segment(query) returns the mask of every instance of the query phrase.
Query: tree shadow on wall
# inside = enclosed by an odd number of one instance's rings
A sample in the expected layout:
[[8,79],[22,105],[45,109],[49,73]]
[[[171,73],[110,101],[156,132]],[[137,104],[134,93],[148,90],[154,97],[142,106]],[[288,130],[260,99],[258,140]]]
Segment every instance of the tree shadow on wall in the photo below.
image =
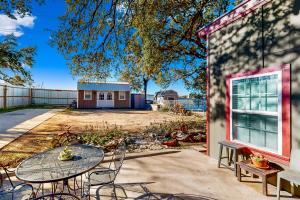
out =
[[[300,57],[300,26],[295,25],[295,21],[290,20],[296,18],[296,21],[300,21],[300,1],[296,0],[288,1],[284,1],[274,0],[246,16],[210,35],[210,98],[214,100],[210,107],[211,119],[214,121],[225,119],[226,80],[226,75],[240,72],[244,72],[248,70],[283,64],[291,64],[291,74],[292,88],[300,88],[300,76],[296,75],[300,73],[300,59],[296,60]],[[300,114],[300,90],[293,89],[291,97],[293,108]]]

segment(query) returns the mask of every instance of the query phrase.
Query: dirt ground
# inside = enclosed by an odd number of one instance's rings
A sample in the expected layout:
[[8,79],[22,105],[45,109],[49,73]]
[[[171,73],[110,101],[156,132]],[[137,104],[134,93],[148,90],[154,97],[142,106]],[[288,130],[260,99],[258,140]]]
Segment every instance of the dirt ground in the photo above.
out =
[[[85,129],[86,126],[95,125],[93,126],[114,125],[121,126],[122,129],[138,133],[143,128],[155,122],[191,120],[196,118],[200,121],[201,117],[191,116],[181,116],[165,112],[142,111],[134,110],[77,110],[73,111],[65,110],[58,113],[15,140],[2,148],[0,152],[0,164],[6,165],[15,166],[24,159],[33,155],[34,154],[44,151],[50,148],[53,137],[62,132],[62,128],[65,125],[71,126],[71,132],[79,132]],[[200,115],[204,118],[204,113]]]
[[[158,123],[168,121],[175,121],[188,120],[195,119],[195,115],[191,116],[184,116],[176,115],[172,113],[164,112],[159,112],[139,110],[81,110],[69,111],[65,110],[67,111],[62,112],[55,116],[48,122],[49,126],[66,125],[71,126],[71,131],[80,131],[80,129],[90,125],[99,126],[106,125],[115,125],[120,126],[123,130],[134,131],[132,132],[138,131],[142,128],[148,126],[152,123]],[[204,114],[199,114],[204,117]]]

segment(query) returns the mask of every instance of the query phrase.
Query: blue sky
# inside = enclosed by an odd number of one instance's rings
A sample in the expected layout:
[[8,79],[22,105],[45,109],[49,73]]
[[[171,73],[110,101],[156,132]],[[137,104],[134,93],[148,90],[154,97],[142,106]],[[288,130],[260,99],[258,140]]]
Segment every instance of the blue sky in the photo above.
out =
[[[16,35],[22,35],[18,37],[19,46],[33,46],[37,47],[37,53],[35,57],[35,64],[31,70],[35,84],[36,85],[44,88],[63,89],[76,89],[76,85],[77,81],[72,76],[66,64],[66,62],[62,55],[54,48],[48,44],[50,34],[46,29],[55,29],[59,23],[57,17],[63,14],[65,9],[64,1],[59,0],[49,0],[43,6],[33,5],[33,15],[35,19],[31,18],[27,18],[19,22],[15,27],[10,24],[7,27],[0,19],[0,35],[2,30],[2,35],[14,30]],[[177,81],[170,86],[169,89],[175,89],[181,96],[189,93],[184,87],[183,81]],[[149,95],[161,89],[152,82],[149,83],[148,90]],[[111,80],[117,80],[113,78]],[[16,28],[16,30],[12,29]]]

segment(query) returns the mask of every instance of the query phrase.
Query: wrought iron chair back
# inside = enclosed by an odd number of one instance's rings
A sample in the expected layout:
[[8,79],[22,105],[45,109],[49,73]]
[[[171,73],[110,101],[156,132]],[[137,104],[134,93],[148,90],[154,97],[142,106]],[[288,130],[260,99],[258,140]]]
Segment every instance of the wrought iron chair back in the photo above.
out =
[[[6,167],[1,165],[0,168],[1,169],[5,172],[3,173],[0,172],[0,180],[1,178],[0,185],[0,199],[4,199],[2,198],[9,199],[15,199],[16,196],[22,195],[22,196],[24,195],[23,192],[30,191],[30,197],[34,197],[33,187],[31,185],[23,183],[15,184],[14,185],[9,174],[10,173],[14,173],[14,171],[11,171],[6,168]],[[6,176],[9,182],[9,186],[7,187],[4,186],[4,175]]]
[[9,170],[6,168],[7,167],[1,165],[0,168],[0,169],[4,171],[4,175],[1,171],[0,174],[0,180],[1,178],[0,183],[0,191],[3,191],[4,189],[4,176],[6,176],[9,181],[10,187],[13,187],[11,188],[15,187],[10,177],[9,173],[13,172]]
[[121,141],[114,153],[113,159],[114,169],[117,172],[117,174],[122,166],[125,156],[126,150],[126,146],[124,141]]

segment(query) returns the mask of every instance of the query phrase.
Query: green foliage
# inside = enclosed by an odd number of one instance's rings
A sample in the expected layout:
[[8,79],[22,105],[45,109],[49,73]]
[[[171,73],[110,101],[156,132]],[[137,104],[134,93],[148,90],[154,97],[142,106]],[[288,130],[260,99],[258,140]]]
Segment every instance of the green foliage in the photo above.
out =
[[[17,49],[18,44],[16,38],[12,35],[10,35],[5,37],[0,43],[0,80],[3,80],[14,85],[23,85],[27,83],[30,84],[32,83],[31,73],[25,67],[32,67],[34,61],[33,58],[35,54],[36,50],[34,47],[28,47]],[[0,1],[0,14],[4,14],[13,19],[17,18],[13,15],[16,13],[22,17],[26,16],[31,14],[32,8],[32,0],[22,0],[10,1],[4,0],[6,1]],[[37,4],[42,4],[44,0],[36,0]]]
[[[14,15],[15,10],[21,17],[24,17],[26,15],[31,14],[32,10],[32,0],[3,0],[1,1],[0,2],[0,13],[6,14],[9,17],[13,19],[17,19],[16,18]],[[44,0],[36,0],[34,1],[41,5],[42,4],[44,3]]]
[[163,87],[167,87],[171,82],[179,79],[183,79],[188,88],[194,88],[205,91],[205,62],[206,52],[205,41],[197,37],[197,30],[227,10],[228,6],[231,1],[227,0],[166,1],[126,0],[122,1],[114,0],[108,1],[66,1],[67,9],[64,15],[60,17],[61,23],[58,30],[53,31],[51,44],[56,46],[60,52],[64,55],[68,62],[73,75],[82,77],[84,79],[103,79],[108,77],[113,73],[120,72],[122,79],[131,82],[136,90],[142,89],[146,89],[147,84],[143,81],[151,79]]
[[[16,38],[12,36],[8,36],[4,40],[0,42],[0,79],[15,85],[24,85],[24,84],[32,81],[30,71],[26,70],[26,66],[32,67],[33,63],[33,57],[35,53],[35,48],[31,47],[28,47],[17,49],[18,43],[17,45]],[[13,76],[10,75],[13,74]]]
[[95,129],[93,126],[92,128],[90,127],[82,134],[78,135],[78,138],[79,142],[87,144],[90,144],[98,146],[103,146],[112,141],[116,139],[122,138],[124,135],[124,131],[123,131],[118,127],[117,126],[109,127],[108,126],[102,129]]

